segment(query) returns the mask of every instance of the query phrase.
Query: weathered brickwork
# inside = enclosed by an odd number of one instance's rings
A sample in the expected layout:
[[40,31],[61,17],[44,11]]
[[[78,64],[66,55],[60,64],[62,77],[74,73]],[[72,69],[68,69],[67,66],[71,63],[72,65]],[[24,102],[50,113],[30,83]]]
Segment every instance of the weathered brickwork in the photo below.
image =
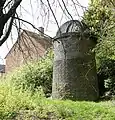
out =
[[37,60],[43,56],[44,56],[45,53],[47,49],[51,47],[52,46],[51,39],[50,39],[47,37],[43,35],[42,36],[38,34],[30,32],[31,31],[23,31],[18,39],[14,45],[5,58],[6,60],[6,65],[5,72],[7,73],[11,71],[15,68],[21,66],[23,64],[27,63],[29,61]]

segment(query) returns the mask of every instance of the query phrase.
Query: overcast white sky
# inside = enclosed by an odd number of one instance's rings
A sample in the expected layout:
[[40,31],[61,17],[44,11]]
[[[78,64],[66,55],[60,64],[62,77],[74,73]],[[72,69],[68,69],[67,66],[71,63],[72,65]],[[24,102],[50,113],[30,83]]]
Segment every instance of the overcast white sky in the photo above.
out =
[[[46,11],[44,11],[43,6],[42,7],[38,1],[38,0],[23,0],[22,4],[21,5],[23,6],[18,8],[18,12],[20,13],[20,17],[28,21],[36,26],[37,28],[42,26],[43,27],[45,28],[45,33],[52,37],[54,37],[58,28],[53,17],[51,13],[47,14],[49,13]],[[15,41],[16,41],[17,37],[16,29],[13,28],[13,41],[11,37],[9,37],[7,41],[7,42],[3,44],[0,48],[0,64],[2,63],[3,65],[3,59],[6,55],[12,46]],[[68,20],[71,19],[69,15],[66,16],[62,11],[60,7],[59,9],[59,5],[60,4],[56,3],[52,5],[52,7],[54,11],[59,24],[60,25],[61,25]],[[66,0],[69,1],[66,4],[67,7],[70,13],[72,14],[73,18],[73,19],[81,19],[81,17],[79,18],[79,14],[81,16],[83,15],[83,9],[81,7],[77,6],[77,10],[76,12],[76,8],[72,5],[71,0]],[[88,5],[88,0],[78,0],[82,6],[87,7]],[[22,25],[23,28],[35,32],[35,30],[30,26],[26,24],[26,26]],[[51,2],[52,2],[52,0],[48,0]],[[21,8],[21,13],[20,11]],[[78,10],[78,15],[77,13]],[[45,1],[47,0],[43,0]],[[60,1],[62,0],[58,0]],[[32,1],[32,3],[30,2]],[[46,8],[44,9],[46,10]]]

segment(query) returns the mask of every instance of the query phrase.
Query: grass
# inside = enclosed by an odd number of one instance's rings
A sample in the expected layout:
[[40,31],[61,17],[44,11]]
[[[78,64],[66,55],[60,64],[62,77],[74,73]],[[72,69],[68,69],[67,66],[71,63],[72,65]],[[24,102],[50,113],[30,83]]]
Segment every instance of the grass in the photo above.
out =
[[108,101],[96,103],[94,102],[89,102],[81,101],[83,102],[76,101],[76,102],[68,100],[62,101],[64,100],[53,100],[45,98],[43,92],[41,91],[33,93],[30,91],[23,91],[22,93],[22,90],[15,90],[15,88],[6,84],[1,83],[0,88],[0,120],[12,120],[16,119],[21,120],[19,119],[26,120],[33,120],[31,119],[40,120],[115,120],[115,102],[113,101]]

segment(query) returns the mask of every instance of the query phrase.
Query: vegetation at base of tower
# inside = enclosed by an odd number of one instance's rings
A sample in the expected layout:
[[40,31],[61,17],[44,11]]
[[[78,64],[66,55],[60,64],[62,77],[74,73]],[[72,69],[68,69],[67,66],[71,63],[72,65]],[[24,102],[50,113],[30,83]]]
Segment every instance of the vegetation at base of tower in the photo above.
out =
[[[1,79],[0,86],[0,119],[2,120],[15,119],[22,119],[29,120],[34,118],[35,119],[46,119],[53,120],[51,119],[58,120],[74,120],[81,119],[90,120],[95,119],[108,120],[113,120],[115,119],[115,115],[114,113],[115,109],[114,104],[114,98],[110,101],[105,101],[94,103],[96,102],[73,101],[67,100],[61,101],[63,100],[51,100],[51,98],[46,98],[44,94],[49,93],[49,91],[44,91],[44,85],[43,81],[39,81],[39,79],[40,79],[46,81],[44,80],[48,80],[49,83],[52,80],[47,78],[52,78],[52,53],[47,55],[47,61],[46,63],[45,59],[41,60],[40,62],[40,66],[44,66],[39,68],[43,68],[46,70],[41,69],[44,76],[47,76],[43,79],[39,78],[39,71],[38,71],[37,67],[39,66],[38,62],[37,64],[33,63],[32,67],[36,72],[31,73],[34,75],[33,73],[38,74],[38,79],[36,79],[32,78],[30,72],[26,71],[30,71],[26,65],[17,70],[12,73],[11,73],[3,79]],[[41,86],[41,87],[34,88],[36,83],[39,84],[37,83],[40,82]],[[38,82],[35,82],[35,80],[38,80]],[[46,67],[47,68],[49,69],[47,71]],[[34,84],[31,83],[33,82]]]
[[[53,60],[52,62],[53,57],[53,53],[54,52],[50,51],[45,58],[44,58],[37,62],[32,62],[22,66],[23,67],[19,68],[15,71],[6,76],[6,78],[4,80],[16,89],[26,91],[24,90],[29,90],[34,93],[36,91],[43,91],[44,95],[44,96],[49,97],[51,96],[52,88],[52,83],[53,65]],[[98,77],[99,85],[100,96],[104,96],[107,92],[110,97],[111,97],[115,95],[115,90],[114,86],[115,82],[115,77],[114,73],[115,69],[114,64],[115,64],[115,60],[103,58],[101,61],[99,68],[97,68]]]
[[33,93],[32,91],[28,90],[23,91],[18,89],[16,91],[15,87],[8,83],[4,82],[3,82],[1,83],[0,84],[0,120],[12,120],[16,119],[18,120],[22,119],[27,120],[35,119],[36,120],[43,119],[53,120],[51,119],[58,120],[75,120],[79,119],[90,120],[95,119],[95,120],[99,119],[104,120],[113,120],[115,119],[115,115],[114,113],[115,109],[114,104],[115,106],[114,100],[110,101],[105,101],[97,103],[93,102],[77,101],[63,100],[65,101],[59,100],[52,100],[44,97],[44,95],[43,91],[36,91]]
[[[64,100],[65,101],[59,100],[52,100],[49,98],[45,98],[48,97],[50,93],[51,95],[52,67],[52,62],[53,54],[51,51],[46,57],[46,59],[42,59],[38,62],[32,63],[27,63],[29,64],[23,66],[12,73],[11,73],[1,80],[0,87],[0,118],[1,120],[14,119],[22,119],[29,120],[34,118],[37,119],[47,119],[52,120],[52,119],[56,120],[60,119],[61,120],[65,119],[66,120],[72,120],[81,119],[90,120],[95,119],[108,120],[113,120],[115,119],[115,115],[114,113],[115,109],[114,104],[114,96],[111,101],[104,101],[96,103],[94,102],[89,102],[79,101],[81,102],[76,101]],[[103,66],[98,68],[98,73],[106,75],[108,72],[107,76],[109,75],[110,77],[114,74],[109,72],[112,70],[113,60],[110,64],[108,60],[104,61],[100,64]],[[107,90],[109,90],[111,83],[109,86],[107,83]],[[104,66],[107,65],[107,67]],[[38,87],[35,86],[38,85]]]

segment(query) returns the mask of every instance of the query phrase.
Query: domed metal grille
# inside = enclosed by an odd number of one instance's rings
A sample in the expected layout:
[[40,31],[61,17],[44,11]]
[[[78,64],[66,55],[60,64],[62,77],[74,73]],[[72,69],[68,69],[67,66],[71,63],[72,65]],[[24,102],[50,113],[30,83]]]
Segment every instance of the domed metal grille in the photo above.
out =
[[77,20],[70,20],[72,21],[68,21],[61,26],[57,32],[56,36],[60,36],[60,34],[72,32],[82,32],[87,29],[89,28],[84,24],[84,23]]

